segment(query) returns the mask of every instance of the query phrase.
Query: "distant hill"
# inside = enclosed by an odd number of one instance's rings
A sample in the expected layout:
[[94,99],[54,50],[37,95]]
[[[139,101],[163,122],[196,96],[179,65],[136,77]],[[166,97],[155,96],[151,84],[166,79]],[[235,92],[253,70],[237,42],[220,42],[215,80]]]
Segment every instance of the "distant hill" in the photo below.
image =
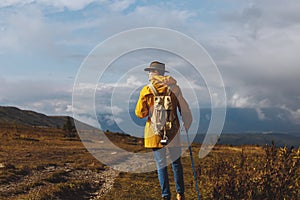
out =
[[[255,118],[255,113],[251,110],[246,110],[243,113],[241,109],[233,110],[231,108],[227,115],[224,129],[227,133],[222,133],[219,140],[219,144],[239,145],[250,144],[261,145],[270,144],[273,140],[277,146],[281,146],[285,145],[290,146],[300,146],[300,131],[294,131],[299,130],[296,124],[290,129],[283,129],[286,130],[293,130],[293,132],[285,132],[261,131],[254,132],[257,128],[259,131],[262,125],[261,120],[251,120],[251,118]],[[23,110],[13,107],[0,106],[0,124],[18,124],[26,126],[44,127],[63,128],[68,116],[47,116],[47,115],[28,110]],[[196,143],[202,143],[203,139],[205,135],[200,132],[196,136],[193,142]],[[115,132],[123,132],[118,130],[118,127],[115,125],[105,126],[105,128]],[[264,121],[268,124],[263,126],[267,128],[261,130],[273,130],[274,126],[272,126],[271,121]],[[81,122],[76,125],[80,125],[85,129],[94,129],[94,128]],[[209,111],[202,111],[201,117],[209,115]],[[254,127],[250,130],[242,127],[243,124],[249,128],[252,126]],[[202,124],[199,129],[205,130],[205,126]],[[137,121],[142,125],[145,121]],[[274,130],[281,124],[277,124]],[[210,122],[204,120],[205,123]],[[99,119],[101,119],[100,115]]]
[[[253,108],[227,108],[225,123],[223,129],[223,133],[260,133],[264,132],[283,133],[300,133],[300,123],[295,123],[295,120],[292,119],[291,113],[284,109],[278,108],[262,108],[258,110]],[[206,109],[202,109],[201,120],[203,121],[203,125],[208,123],[207,117],[210,117],[210,110]],[[205,126],[203,126],[203,127],[205,131]],[[205,116],[205,118],[202,117]]]
[[[237,133],[233,134],[223,133],[219,138],[218,144],[223,144],[239,146],[242,145],[261,145],[263,146],[267,144],[271,145],[273,141],[277,147],[278,146],[282,147],[286,145],[286,146],[291,147],[291,146],[298,147],[300,146],[300,137],[297,135],[281,133]],[[197,134],[193,142],[196,143],[202,143],[205,136],[204,134]],[[212,137],[216,137],[214,136],[212,135]]]
[[[263,108],[258,110],[251,108],[232,108],[228,107],[226,111],[226,116],[224,125],[222,133],[261,133],[265,132],[274,133],[287,133],[297,135],[297,133],[300,137],[300,123],[296,123],[292,119],[291,113],[283,109],[277,108]],[[113,130],[111,131],[121,132],[117,124],[113,121],[114,117],[110,113],[104,114],[99,112],[98,117],[99,122],[104,129]],[[211,119],[211,109],[207,108],[200,108],[200,115],[199,128],[197,133],[206,133]],[[140,126],[144,126],[146,119],[140,119],[136,117],[134,112],[134,108],[128,111],[133,122]],[[122,119],[123,127],[125,127],[128,120],[127,114],[123,116],[121,112],[116,118]],[[193,123],[197,123],[195,120]]]
[[[291,116],[290,113],[283,109],[273,108],[265,108],[258,110],[250,108],[227,108],[225,121],[219,143],[224,144],[240,145],[247,144],[255,144],[262,145],[269,144],[273,141],[279,146],[287,145],[290,146],[300,146],[300,125],[291,120]],[[200,111],[200,119],[198,133],[194,141],[196,143],[200,143],[203,141],[204,135],[207,131],[211,118],[211,110],[203,107]],[[114,119],[111,114],[102,114],[98,113],[98,119],[102,128],[116,132],[122,132],[118,125],[110,119]],[[134,107],[129,111],[131,120],[139,126],[143,127],[146,119],[138,119],[134,113]],[[117,118],[124,119],[121,123],[124,127],[128,121],[125,116],[123,117],[121,113]]]
[[47,116],[47,115],[28,110],[22,110],[18,108],[14,107],[0,106],[0,123],[13,124],[17,124],[27,126],[48,127],[58,128],[62,128],[65,123],[67,119],[67,116]]

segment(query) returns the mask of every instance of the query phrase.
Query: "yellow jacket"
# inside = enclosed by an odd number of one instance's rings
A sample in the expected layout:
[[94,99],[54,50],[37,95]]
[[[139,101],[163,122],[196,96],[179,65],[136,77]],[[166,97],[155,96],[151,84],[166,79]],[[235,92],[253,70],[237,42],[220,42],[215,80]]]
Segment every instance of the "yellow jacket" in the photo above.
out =
[[[188,130],[192,122],[192,117],[191,112],[187,103],[183,96],[181,91],[178,85],[176,80],[170,76],[163,76],[157,75],[152,77],[151,82],[156,89],[159,94],[166,94],[168,86],[172,91],[171,95],[173,106],[172,112],[175,112],[176,119],[171,131],[168,136],[170,142],[167,146],[180,146],[180,125],[177,114],[177,107],[181,115],[184,125],[184,127]],[[151,125],[151,119],[148,112],[152,109],[154,102],[154,96],[149,86],[144,86],[141,91],[137,104],[136,103],[135,113],[137,117],[142,118],[148,117],[145,127],[144,132],[144,144],[146,148],[160,148],[165,147],[160,144],[161,136],[154,133],[153,129]]]

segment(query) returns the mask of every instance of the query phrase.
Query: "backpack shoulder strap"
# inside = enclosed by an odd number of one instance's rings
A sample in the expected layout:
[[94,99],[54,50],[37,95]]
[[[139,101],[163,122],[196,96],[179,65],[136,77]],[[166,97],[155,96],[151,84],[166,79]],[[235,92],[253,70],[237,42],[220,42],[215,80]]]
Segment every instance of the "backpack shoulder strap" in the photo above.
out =
[[167,87],[167,96],[171,96],[171,94],[172,92],[170,87]]
[[159,96],[157,91],[153,85],[154,84],[150,83],[148,85],[153,93],[155,97],[156,96]]
[[[154,84],[150,83],[148,85],[155,96],[159,96],[158,92],[157,91],[153,85]],[[170,96],[172,92],[170,88],[171,87],[167,87],[167,91],[166,95],[169,96]]]

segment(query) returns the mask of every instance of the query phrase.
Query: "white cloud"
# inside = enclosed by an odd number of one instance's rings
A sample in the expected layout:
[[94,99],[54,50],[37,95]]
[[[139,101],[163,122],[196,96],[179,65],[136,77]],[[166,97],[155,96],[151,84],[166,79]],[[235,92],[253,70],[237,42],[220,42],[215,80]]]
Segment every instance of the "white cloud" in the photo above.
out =
[[[167,2],[139,4],[133,0],[114,1],[84,0],[74,1],[62,0],[58,1],[46,0],[5,0],[0,2],[0,9],[4,9],[0,17],[0,56],[5,58],[8,51],[27,54],[48,56],[52,53],[57,60],[63,55],[82,54],[81,48],[90,49],[109,36],[127,29],[146,26],[158,26],[176,29],[188,34],[204,44],[220,69],[228,94],[229,105],[235,107],[250,107],[254,108],[277,107],[283,105],[297,120],[299,116],[299,100],[300,92],[298,86],[300,77],[299,68],[300,58],[298,54],[300,47],[300,1],[292,0],[285,2],[283,7],[281,1],[253,1],[249,4],[245,1],[239,4],[243,6],[227,10],[218,16],[214,15],[216,21],[204,18],[197,18],[198,11],[192,8],[176,6],[166,6]],[[35,81],[39,88],[32,83],[15,83],[11,81],[2,81],[0,101],[23,105],[31,102],[34,108],[40,107],[45,109],[45,99],[67,99],[70,95],[70,90],[57,91],[54,87],[59,88],[61,86]],[[118,95],[122,99],[129,89],[133,89],[143,84],[146,79],[135,74],[117,84],[112,83],[101,85],[97,88],[97,92],[105,95],[109,94],[117,87],[128,89]],[[187,71],[185,75],[189,75],[191,87],[198,92],[204,92],[206,87],[193,76],[193,72]],[[57,103],[50,104],[52,113],[70,111],[70,102]],[[186,64],[179,59],[175,60],[164,59],[175,68]],[[93,3],[98,4],[102,7],[91,11],[83,9]],[[72,19],[73,11],[80,12],[80,17]],[[93,85],[86,85],[85,90],[95,89]],[[66,9],[71,10],[68,16],[63,16]],[[263,120],[265,116],[258,109],[258,113]],[[13,6],[9,12],[4,10],[8,6]],[[54,18],[62,15],[62,22]],[[201,101],[210,101],[206,95]],[[55,10],[48,11],[49,6]],[[216,8],[215,13],[221,13]],[[179,82],[186,82],[179,78]],[[28,95],[23,91],[29,91]],[[59,15],[54,15],[56,11]],[[64,62],[59,63],[64,66]]]
[[[142,77],[134,75],[130,75],[130,74],[123,77],[117,77],[119,78],[118,82],[114,83],[110,82],[111,83],[101,82],[97,85],[97,92],[101,93],[102,94],[112,93],[115,89],[126,90],[133,89],[137,87],[139,87],[145,84],[145,82],[142,82]],[[88,88],[92,88],[95,86],[91,85],[90,85],[86,87]],[[121,76],[121,74],[118,75]]]
[[189,10],[185,10],[173,8],[168,7],[162,3],[162,5],[157,5],[153,4],[145,5],[136,5],[125,14],[120,11],[119,12],[107,10],[103,12],[96,13],[95,18],[102,19],[108,19],[102,21],[99,30],[106,30],[100,33],[106,37],[108,37],[112,35],[128,29],[151,26],[158,27],[163,27],[172,28],[178,30],[184,30],[187,26],[186,22],[192,17],[195,16],[195,12]]
[[94,2],[101,2],[103,1],[95,0],[78,0],[74,1],[66,0],[55,1],[49,0],[36,0],[37,3],[39,3],[52,6],[54,7],[63,8],[67,8],[71,10],[78,10],[82,9],[86,6]]
[[153,5],[151,6],[138,6],[135,11],[130,14],[130,16],[136,17],[140,17],[136,19],[143,20],[145,24],[146,23],[149,22],[158,26],[174,27],[180,28],[184,27],[186,21],[190,18],[196,15],[194,11],[188,10],[183,10],[171,8],[167,9],[164,5]]
[[0,3],[0,9],[1,7],[16,6],[22,6],[32,4],[40,4],[40,5],[56,7],[57,8],[62,9],[66,8],[72,10],[79,10],[90,4],[95,2],[98,3],[107,2],[104,0],[78,0],[74,1],[66,0],[24,0],[2,0]]
[[291,116],[291,117],[290,121],[291,119],[294,123],[299,124],[300,124],[300,108],[294,110],[290,108],[283,104],[284,105],[282,105],[279,107],[289,112]]
[[[228,10],[226,14],[221,14],[220,19],[217,24],[218,31],[203,32],[197,39],[204,41],[206,47],[220,69],[227,90],[229,106],[254,108],[275,107],[279,108],[283,103],[295,117],[299,108],[299,99],[297,98],[300,94],[297,83],[300,78],[299,68],[300,60],[298,53],[300,46],[300,15],[299,11],[300,7],[300,1],[287,1],[284,7],[280,1],[254,1],[250,4],[244,4],[243,8]],[[209,24],[205,24],[205,26],[213,30]]]
[[70,110],[68,109],[68,105],[70,105],[71,99],[71,90],[70,85],[62,87],[60,84],[50,81],[25,80],[17,81],[9,81],[4,78],[0,79],[1,84],[0,91],[0,105],[6,105],[19,106],[22,108],[35,110],[41,112],[48,114],[70,114]]
[[2,18],[2,31],[0,31],[0,48],[3,49],[3,54],[13,54],[28,55],[32,57],[44,56],[45,57],[51,57],[54,59],[59,60],[60,56],[64,55],[63,50],[58,44],[65,32],[66,29],[62,26],[58,26],[58,24],[53,23],[49,23],[44,14],[38,7],[30,6],[22,9],[16,9],[15,12],[7,12],[6,14],[0,15]]
[[17,5],[21,6],[24,5],[29,4],[35,1],[36,0],[2,0],[0,3],[0,7],[16,6]]
[[128,7],[136,2],[135,0],[116,0],[112,2],[109,6],[110,9],[114,11],[122,11],[127,9]]
[[[76,120],[80,120],[78,121],[85,123],[94,127],[99,128],[99,123],[95,118],[88,115],[77,115],[77,113],[73,116]],[[80,129],[80,124],[79,127],[76,127]]]
[[72,105],[69,105],[68,103],[66,110],[65,111],[69,113],[72,113],[72,109],[73,109]]
[[98,113],[105,114],[110,114],[114,113],[112,114],[117,115],[125,111],[122,108],[115,105],[103,104],[97,104],[97,107]]
[[57,97],[56,99],[46,99],[35,102],[30,102],[27,104],[25,105],[32,109],[36,111],[39,111],[43,113],[47,113],[53,115],[72,115],[72,113],[70,109],[69,108],[70,101],[66,99],[65,100],[61,98]]
[[106,121],[104,122],[111,126],[112,125],[115,123],[118,124],[124,121],[123,120],[123,119],[120,118],[115,116],[109,115],[104,115],[103,117],[105,118],[102,120]]
[[139,78],[136,76],[131,75],[131,76],[128,77],[126,81],[126,85],[125,86],[131,87],[135,88],[136,86],[140,86],[144,84],[145,83],[141,82],[140,78]]
[[254,109],[256,110],[258,117],[259,120],[266,120],[267,118],[265,114],[262,110],[263,109],[258,108]]
[[241,108],[242,107],[248,107],[250,103],[249,102],[249,97],[243,97],[236,93],[236,94],[233,95],[231,100],[229,101],[232,106],[235,107]]

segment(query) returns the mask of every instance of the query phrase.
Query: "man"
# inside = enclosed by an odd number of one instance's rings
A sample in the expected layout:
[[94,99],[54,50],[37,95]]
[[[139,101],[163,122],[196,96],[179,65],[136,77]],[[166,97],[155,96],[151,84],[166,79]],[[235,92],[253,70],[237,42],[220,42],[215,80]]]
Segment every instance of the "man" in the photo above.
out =
[[[173,77],[164,75],[166,71],[165,68],[165,64],[155,61],[150,64],[151,65],[143,70],[148,71],[148,73],[150,84],[142,88],[136,107],[135,112],[136,116],[140,118],[148,117],[145,127],[144,134],[144,142],[145,148],[152,148],[153,151],[158,173],[158,177],[162,192],[163,199],[169,200],[171,197],[167,167],[166,160],[166,146],[168,148],[172,162],[172,167],[174,174],[174,178],[176,186],[177,196],[177,200],[184,200],[184,188],[183,171],[180,157],[181,153],[180,140],[180,125],[176,110],[178,109],[182,117],[184,129],[188,130],[192,121],[192,116],[188,105],[186,101],[183,97],[180,89],[176,81]],[[171,111],[175,118],[172,123],[172,125],[165,138],[161,134],[157,134],[154,130],[153,126],[151,126],[151,119],[153,111],[154,99],[156,95],[154,89],[160,95],[170,94],[172,102],[172,107]],[[163,143],[164,139],[167,139],[167,144]]]

